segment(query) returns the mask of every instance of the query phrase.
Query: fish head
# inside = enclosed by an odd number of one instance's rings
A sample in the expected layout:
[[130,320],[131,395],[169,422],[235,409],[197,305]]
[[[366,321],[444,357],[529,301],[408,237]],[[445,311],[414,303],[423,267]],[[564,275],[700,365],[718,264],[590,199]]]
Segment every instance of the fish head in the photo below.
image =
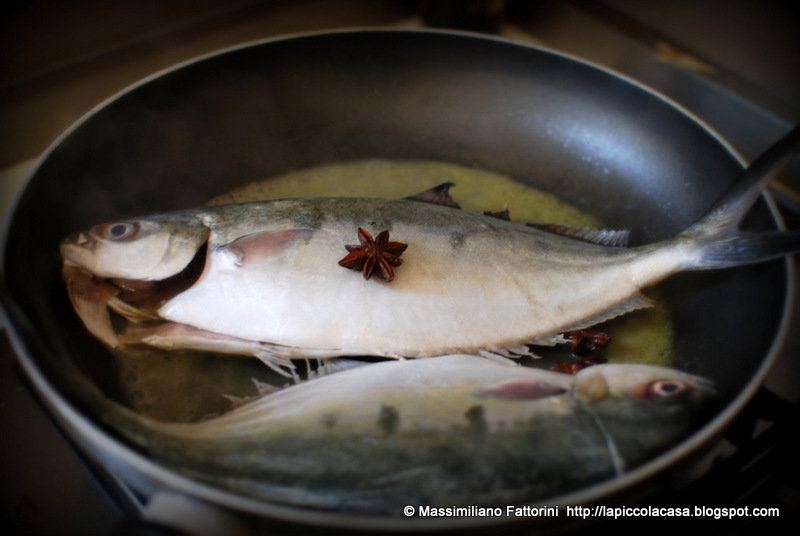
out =
[[182,271],[192,260],[208,238],[210,231],[198,217],[183,214],[163,217],[156,216],[145,219],[110,222],[97,225],[87,230],[71,235],[61,242],[60,251],[65,263],[81,267],[97,277],[150,281],[168,278]]
[[[211,230],[191,214],[176,214],[105,223],[69,236],[62,241],[60,249],[63,260],[62,274],[67,286],[67,292],[75,310],[89,331],[110,347],[119,347],[120,341],[112,325],[108,309],[114,303],[114,310],[129,319],[148,318],[150,314],[142,308],[149,294],[156,297],[150,301],[156,303],[166,287],[162,283],[176,280],[198,255],[208,239]],[[132,305],[127,302],[132,295],[139,296],[137,302]]]
[[574,390],[574,397],[581,410],[591,414],[618,456],[623,467],[632,467],[652,458],[686,438],[704,423],[719,406],[721,398],[717,389],[711,381],[672,368],[639,364],[610,364],[586,368],[577,374]]

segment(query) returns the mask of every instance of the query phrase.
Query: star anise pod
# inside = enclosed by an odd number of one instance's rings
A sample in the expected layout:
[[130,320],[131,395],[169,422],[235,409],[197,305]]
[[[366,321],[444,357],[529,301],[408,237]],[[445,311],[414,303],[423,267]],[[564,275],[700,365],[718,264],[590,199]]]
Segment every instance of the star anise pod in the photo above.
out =
[[606,333],[590,329],[580,329],[564,333],[564,338],[569,341],[567,344],[572,353],[578,356],[586,356],[594,354],[606,348],[611,343],[611,337]]
[[379,233],[375,239],[364,228],[358,228],[359,245],[344,245],[349,254],[339,261],[339,265],[353,270],[362,271],[364,278],[369,279],[376,274],[384,281],[389,282],[394,279],[393,267],[397,267],[403,263],[399,256],[407,249],[407,244],[389,241],[389,231],[385,230]]

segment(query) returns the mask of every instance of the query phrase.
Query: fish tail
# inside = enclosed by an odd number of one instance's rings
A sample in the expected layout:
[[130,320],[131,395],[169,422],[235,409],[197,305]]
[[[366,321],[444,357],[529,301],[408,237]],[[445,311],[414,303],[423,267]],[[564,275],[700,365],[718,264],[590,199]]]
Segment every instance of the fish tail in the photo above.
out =
[[800,231],[786,232],[744,232],[739,229],[739,225],[775,174],[783,168],[800,149],[800,127],[796,127],[755,160],[739,177],[700,221],[679,235],[678,239],[690,239],[699,244],[698,255],[690,268],[697,269],[707,269],[728,267],[761,262],[780,257],[792,253],[800,252]]
[[800,252],[800,231],[785,232],[739,233],[714,242],[710,242],[703,248],[700,260],[694,269],[711,269],[731,267],[762,262],[782,257],[788,254]]

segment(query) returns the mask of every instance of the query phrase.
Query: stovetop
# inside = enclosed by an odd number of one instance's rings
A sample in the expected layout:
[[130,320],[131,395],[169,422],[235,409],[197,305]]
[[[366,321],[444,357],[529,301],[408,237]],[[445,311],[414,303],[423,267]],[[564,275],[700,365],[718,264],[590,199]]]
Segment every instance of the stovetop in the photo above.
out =
[[[58,2],[40,2],[33,8],[14,8],[0,25],[0,123],[5,134],[0,151],[0,206],[4,213],[16,189],[35,160],[63,130],[98,103],[145,76],[189,58],[238,43],[301,31],[370,26],[418,27],[424,24],[450,24],[446,2],[397,0],[285,1],[150,0],[116,3],[114,9],[97,2],[72,2],[67,10]],[[556,49],[615,70],[658,90],[690,110],[728,140],[748,160],[800,121],[800,68],[791,50],[799,50],[792,2],[770,4],[770,10],[754,0],[675,2],[662,1],[638,2],[628,0],[548,2],[508,2],[461,2],[506,8],[489,21],[458,20],[466,29],[495,31],[508,38]],[[0,525],[21,533],[64,534],[125,534],[159,530],[139,523],[143,501],[80,455],[59,432],[24,383],[4,333],[0,338],[0,428],[5,432],[0,447]],[[656,506],[778,507],[781,525],[797,526],[800,504],[797,452],[800,446],[791,433],[799,421],[800,381],[800,322],[795,311],[790,337],[764,387],[732,426],[717,450],[719,460],[687,486],[670,488],[647,500]],[[791,228],[800,228],[800,159],[796,159],[773,190]],[[710,534],[747,534],[759,526],[756,518],[715,519],[711,517],[692,520]],[[627,519],[630,523],[652,523],[653,518]],[[607,528],[620,528],[610,520]]]

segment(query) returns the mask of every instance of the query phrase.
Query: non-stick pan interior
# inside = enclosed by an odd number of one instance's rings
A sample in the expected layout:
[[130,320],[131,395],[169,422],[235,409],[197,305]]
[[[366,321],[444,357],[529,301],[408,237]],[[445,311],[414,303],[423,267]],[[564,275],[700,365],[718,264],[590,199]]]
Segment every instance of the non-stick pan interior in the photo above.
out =
[[[13,328],[35,365],[50,374],[54,362],[78,362],[94,376],[103,377],[105,349],[85,332],[70,308],[60,276],[59,242],[66,234],[103,221],[196,206],[219,194],[250,181],[326,163],[371,158],[442,160],[504,173],[555,194],[616,228],[630,228],[634,245],[670,237],[698,219],[740,171],[740,165],[723,143],[693,118],[646,89],[600,69],[547,51],[469,35],[402,31],[359,31],[295,37],[235,49],[175,68],[125,92],[93,112],[58,141],[35,168],[8,224],[3,262],[4,298]],[[676,366],[715,379],[730,396],[742,391],[763,365],[782,322],[788,277],[785,262],[776,262],[743,269],[679,275],[661,286],[676,323]],[[747,223],[754,228],[776,227],[767,203],[760,201]]]

